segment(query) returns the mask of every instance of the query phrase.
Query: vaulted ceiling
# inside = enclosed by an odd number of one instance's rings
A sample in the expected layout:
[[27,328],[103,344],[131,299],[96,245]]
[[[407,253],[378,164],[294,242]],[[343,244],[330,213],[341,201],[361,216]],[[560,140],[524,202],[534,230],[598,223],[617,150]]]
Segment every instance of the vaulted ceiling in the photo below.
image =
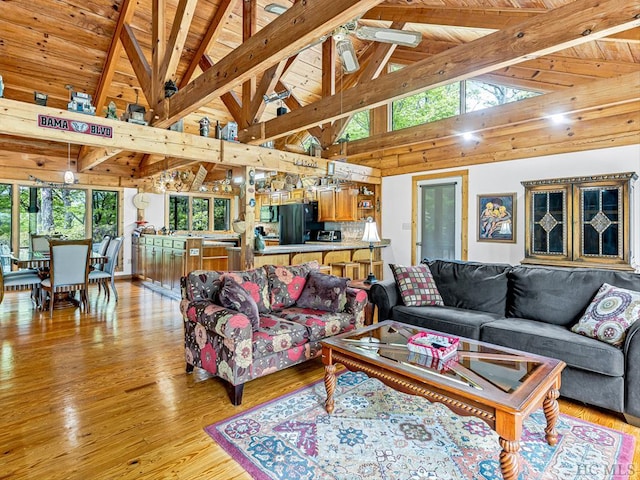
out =
[[[7,99],[34,104],[34,91],[48,93],[48,106],[65,110],[71,89],[91,94],[100,117],[111,100],[115,102],[119,116],[135,100],[146,107],[153,126],[165,128],[182,118],[185,132],[198,136],[199,120],[206,115],[214,123],[238,122],[240,142],[258,144],[274,139],[278,145],[294,143],[308,132],[320,139],[326,159],[347,156],[349,161],[381,169],[383,175],[636,143],[640,129],[640,3],[623,0],[331,0],[277,1],[288,9],[281,16],[265,11],[265,0],[14,0],[0,3],[0,69]],[[389,100],[469,77],[542,92],[543,96],[390,133],[384,106]],[[6,133],[2,127],[3,114],[0,110],[0,161],[6,178],[21,178],[26,170],[37,175],[60,171],[67,163],[67,144]],[[116,148],[108,150],[72,144],[71,155],[80,173],[134,180],[159,170],[152,165],[177,166],[185,161]],[[359,24],[420,32],[423,40],[415,49],[352,38],[361,67],[354,73],[344,74],[331,37],[306,49],[324,35],[358,17]],[[351,113],[372,108],[372,137],[343,146],[334,144]],[[283,101],[290,113],[276,117],[278,102],[264,103],[263,96],[286,91],[292,94]],[[559,128],[548,123],[549,114],[566,112],[570,122]],[[172,79],[179,87],[178,93],[165,99],[163,83]],[[458,134],[473,130],[476,141],[465,145]],[[400,72],[386,73],[389,62],[406,65]],[[207,165],[212,176],[216,165]]]

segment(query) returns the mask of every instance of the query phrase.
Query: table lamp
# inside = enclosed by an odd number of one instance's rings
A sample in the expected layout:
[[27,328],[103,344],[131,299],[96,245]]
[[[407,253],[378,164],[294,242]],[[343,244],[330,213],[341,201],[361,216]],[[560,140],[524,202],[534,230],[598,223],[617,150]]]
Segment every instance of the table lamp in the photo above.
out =
[[363,283],[370,284],[377,282],[377,280],[373,272],[373,256],[374,242],[380,242],[380,239],[378,235],[376,222],[369,218],[365,224],[365,228],[362,240],[364,242],[369,242],[370,258],[370,269],[369,274]]

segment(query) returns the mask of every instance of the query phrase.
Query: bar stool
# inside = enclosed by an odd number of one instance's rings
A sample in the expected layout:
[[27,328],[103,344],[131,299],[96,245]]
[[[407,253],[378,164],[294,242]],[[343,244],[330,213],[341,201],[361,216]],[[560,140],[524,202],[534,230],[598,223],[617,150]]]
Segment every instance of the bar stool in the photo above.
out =
[[360,264],[357,262],[339,262],[335,263],[330,263],[331,273],[338,276],[347,278],[356,279],[360,278]]
[[318,269],[319,271],[320,272],[326,274],[331,274],[331,266],[329,265],[320,265]]

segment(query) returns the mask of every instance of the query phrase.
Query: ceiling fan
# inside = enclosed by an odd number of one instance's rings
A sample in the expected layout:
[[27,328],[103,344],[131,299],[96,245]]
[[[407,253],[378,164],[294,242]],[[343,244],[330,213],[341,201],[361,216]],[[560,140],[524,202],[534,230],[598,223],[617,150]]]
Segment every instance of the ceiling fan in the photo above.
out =
[[[350,38],[352,34],[358,38],[364,40],[369,40],[411,47],[416,47],[422,39],[422,35],[418,32],[409,31],[360,25],[356,19],[337,28],[329,34],[325,35],[305,48],[309,48],[326,40],[329,36],[333,37],[336,46],[336,50],[341,59],[345,73],[353,73],[359,69],[359,64],[355,50]],[[281,15],[289,8],[275,3],[270,3],[264,7],[266,11],[274,14]]]

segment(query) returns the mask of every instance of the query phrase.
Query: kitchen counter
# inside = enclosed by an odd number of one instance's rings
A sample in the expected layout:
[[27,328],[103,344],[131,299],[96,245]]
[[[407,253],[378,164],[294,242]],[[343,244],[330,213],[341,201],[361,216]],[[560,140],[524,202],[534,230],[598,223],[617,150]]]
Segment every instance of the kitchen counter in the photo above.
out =
[[[365,261],[369,259],[369,243],[360,241],[343,241],[341,242],[307,242],[303,244],[268,246],[261,252],[254,252],[253,267],[260,267],[268,264],[277,265],[296,265],[312,261],[316,261],[321,265],[331,270],[331,265],[336,263]],[[241,248],[237,247],[227,247],[229,259],[229,270],[244,270],[241,265]],[[390,245],[389,239],[374,244],[373,258],[377,261],[381,259],[380,249]]]
[[[360,241],[344,242],[307,242],[303,244],[268,246],[261,252],[254,252],[254,256],[262,256],[311,252],[322,252],[344,250],[365,249],[369,249],[369,243]],[[374,244],[374,249],[386,247],[390,244],[389,240],[384,241]],[[240,251],[240,247],[229,247],[228,251]]]

